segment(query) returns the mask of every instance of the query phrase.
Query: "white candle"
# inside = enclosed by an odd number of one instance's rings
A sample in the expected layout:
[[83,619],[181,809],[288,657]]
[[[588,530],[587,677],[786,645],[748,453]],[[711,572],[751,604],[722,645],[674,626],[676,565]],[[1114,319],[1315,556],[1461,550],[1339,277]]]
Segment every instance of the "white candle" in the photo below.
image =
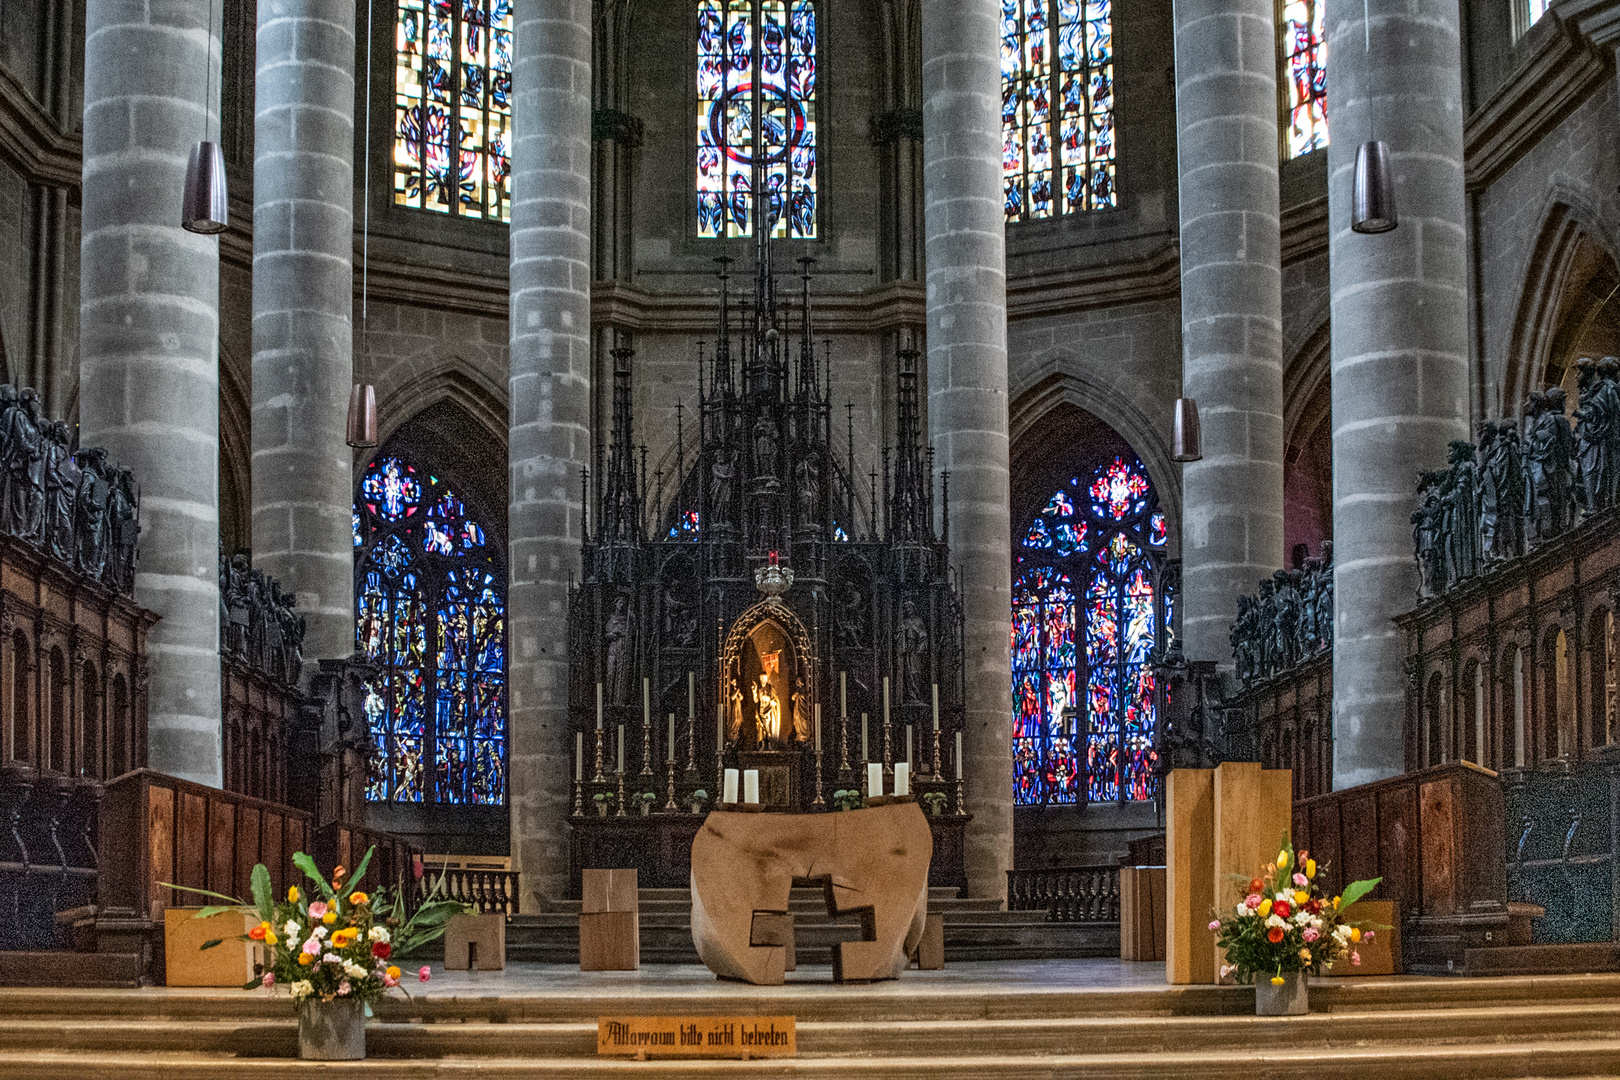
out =
[[910,765],[904,761],[894,766],[894,792],[895,796],[909,795],[909,779]]
[[650,678],[644,676],[643,683],[643,716],[645,725],[650,726]]
[[956,734],[955,746],[956,744],[955,763],[955,778],[960,781],[963,777],[963,767],[962,763],[963,747],[963,741],[962,734],[959,730]]
[[688,675],[688,711],[687,715],[689,720],[695,717],[695,672],[689,670]]
[[870,760],[868,735],[868,714],[863,712],[861,715],[861,760],[866,761]]
[[939,688],[937,682],[932,685],[932,711],[933,731],[940,731]]
[[884,724],[888,725],[890,721],[890,681],[888,676],[884,676],[882,680],[882,695],[883,717]]
[[821,750],[822,742],[822,726],[821,705],[819,702],[814,705],[814,728],[815,750],[818,754]]
[[675,761],[676,738],[676,729],[675,731],[676,717],[674,712],[668,713],[668,732],[667,755],[667,762],[672,763]]
[[883,768],[881,763],[873,762],[868,765],[867,793],[869,797],[881,797],[883,793]]
[[582,782],[583,778],[584,755],[583,732],[576,732],[576,763],[575,778],[576,782]]
[[603,684],[597,681],[596,686],[596,729],[600,731],[603,727],[604,706],[603,699]]
[[841,718],[847,718],[848,713],[847,706],[847,671],[840,671],[840,714]]
[[726,768],[723,774],[723,790],[722,801],[727,804],[733,804],[737,803],[739,771],[734,768]]
[[617,754],[617,769],[621,775],[625,770],[625,725],[621,723],[618,727]]
[[756,768],[743,771],[743,802],[749,804],[757,804],[759,800],[759,772]]
[[913,725],[909,723],[906,726],[906,740],[905,763],[909,768],[913,760]]

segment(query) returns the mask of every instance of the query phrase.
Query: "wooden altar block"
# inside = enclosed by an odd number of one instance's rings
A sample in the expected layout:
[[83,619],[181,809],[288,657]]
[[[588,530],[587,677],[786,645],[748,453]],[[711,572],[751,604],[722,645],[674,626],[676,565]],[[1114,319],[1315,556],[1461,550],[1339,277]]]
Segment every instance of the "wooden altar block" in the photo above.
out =
[[1325,973],[1335,976],[1366,976],[1399,974],[1403,973],[1400,951],[1400,922],[1394,901],[1361,900],[1345,909],[1344,914],[1349,921],[1362,921],[1380,924],[1371,942],[1364,940],[1352,948],[1360,954],[1362,962],[1359,966],[1352,965],[1346,957]]
[[1216,968],[1213,957],[1214,934],[1207,928],[1214,902],[1214,854],[1213,850],[1214,770],[1174,769],[1166,777],[1167,867],[1166,896],[1166,982],[1176,985],[1213,983]]
[[463,970],[496,971],[504,970],[506,918],[503,913],[487,914],[465,914],[453,915],[446,921],[444,939],[445,952],[444,963],[446,970]]
[[771,810],[793,812],[800,811],[798,775],[800,755],[798,751],[757,750],[739,752],[739,765],[742,770],[755,769],[759,774],[759,805]]
[[692,844],[692,935],[699,956],[715,975],[763,985],[781,984],[786,967],[786,948],[752,943],[755,912],[785,913],[794,879],[810,879],[823,884],[829,916],[859,916],[863,940],[840,942],[833,951],[834,978],[844,982],[896,978],[904,971],[926,928],[928,867],[932,852],[932,834],[922,810],[914,801],[836,813],[812,814],[745,814],[714,810],[706,817]]
[[1165,867],[1122,867],[1120,873],[1120,914],[1121,958],[1132,962],[1161,961],[1165,959],[1166,935],[1166,885],[1167,873]]
[[628,912],[635,913],[639,911],[639,899],[637,869],[582,869],[582,913]]
[[611,911],[607,912],[582,912],[580,916],[579,935],[580,939],[580,967],[582,971],[630,971],[639,969],[639,915],[633,911]]
[[[1214,771],[1212,824],[1214,832],[1212,890],[1214,910],[1230,910],[1243,894],[1232,878],[1259,876],[1265,864],[1273,860],[1290,834],[1292,814],[1292,770],[1268,770],[1253,762],[1224,762]],[[1225,951],[1211,943],[1212,967],[1209,982],[1217,982],[1218,968],[1225,963]]]
[[[198,907],[179,908],[170,907],[164,910],[164,942],[165,982],[167,986],[220,987],[239,988],[255,978],[254,965],[259,946],[238,939],[260,921],[254,916],[234,910],[197,920]],[[207,950],[202,950],[203,943],[220,938],[222,943]]]
[[927,915],[923,934],[913,954],[919,970],[941,970],[945,967],[944,956],[943,915],[931,913]]
[[755,911],[753,918],[750,941],[750,946],[779,946],[785,948],[784,971],[796,971],[796,958],[793,914],[788,912],[765,912]]

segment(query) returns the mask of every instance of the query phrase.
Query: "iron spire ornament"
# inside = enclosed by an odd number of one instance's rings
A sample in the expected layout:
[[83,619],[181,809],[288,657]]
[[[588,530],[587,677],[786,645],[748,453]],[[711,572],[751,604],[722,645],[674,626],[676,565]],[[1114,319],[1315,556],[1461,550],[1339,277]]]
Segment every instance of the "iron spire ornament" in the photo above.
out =
[[1359,233],[1374,234],[1394,230],[1398,224],[1394,186],[1388,145],[1382,140],[1368,140],[1358,147],[1354,176],[1352,199],[1352,230]]
[[1200,421],[1196,399],[1182,396],[1175,401],[1172,436],[1172,459],[1178,462],[1199,461],[1202,457]]

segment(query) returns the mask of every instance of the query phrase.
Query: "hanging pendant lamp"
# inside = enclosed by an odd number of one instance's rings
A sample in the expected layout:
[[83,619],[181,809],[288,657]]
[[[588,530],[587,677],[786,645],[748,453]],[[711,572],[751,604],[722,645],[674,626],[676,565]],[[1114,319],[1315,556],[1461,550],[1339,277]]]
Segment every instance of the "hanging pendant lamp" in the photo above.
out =
[[1374,234],[1394,230],[1398,224],[1394,186],[1388,145],[1380,139],[1363,142],[1358,148],[1354,176],[1352,199],[1352,230],[1359,233]]
[[204,140],[195,143],[191,151],[185,178],[181,224],[186,231],[202,234],[219,234],[228,228],[228,207],[225,165],[220,144]]
[[[363,149],[362,224],[362,333],[362,366],[369,357],[369,235],[371,118],[372,24],[372,4],[368,1],[366,15],[366,66],[365,109]],[[368,449],[378,446],[378,423],[375,385],[364,381],[355,381],[351,388],[346,424],[346,443],[353,449]]]
[[346,443],[355,448],[372,448],[378,444],[377,410],[375,388],[369,383],[353,384],[349,401],[346,428]]
[[1182,397],[1175,401],[1172,437],[1172,459],[1178,462],[1188,462],[1200,460],[1202,456],[1200,423],[1197,402],[1194,398]]

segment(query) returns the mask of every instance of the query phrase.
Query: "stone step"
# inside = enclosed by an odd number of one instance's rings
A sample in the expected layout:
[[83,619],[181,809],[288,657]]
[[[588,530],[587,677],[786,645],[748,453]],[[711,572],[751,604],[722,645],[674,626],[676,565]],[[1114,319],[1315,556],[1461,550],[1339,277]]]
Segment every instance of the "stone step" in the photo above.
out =
[[36,987],[41,986],[131,988],[138,987],[141,973],[140,957],[136,954],[57,951],[0,951],[0,987]]
[[1516,974],[1564,974],[1586,972],[1620,972],[1620,941],[1570,944],[1547,944],[1469,949],[1465,953],[1467,970],[1471,976],[1490,976]]

